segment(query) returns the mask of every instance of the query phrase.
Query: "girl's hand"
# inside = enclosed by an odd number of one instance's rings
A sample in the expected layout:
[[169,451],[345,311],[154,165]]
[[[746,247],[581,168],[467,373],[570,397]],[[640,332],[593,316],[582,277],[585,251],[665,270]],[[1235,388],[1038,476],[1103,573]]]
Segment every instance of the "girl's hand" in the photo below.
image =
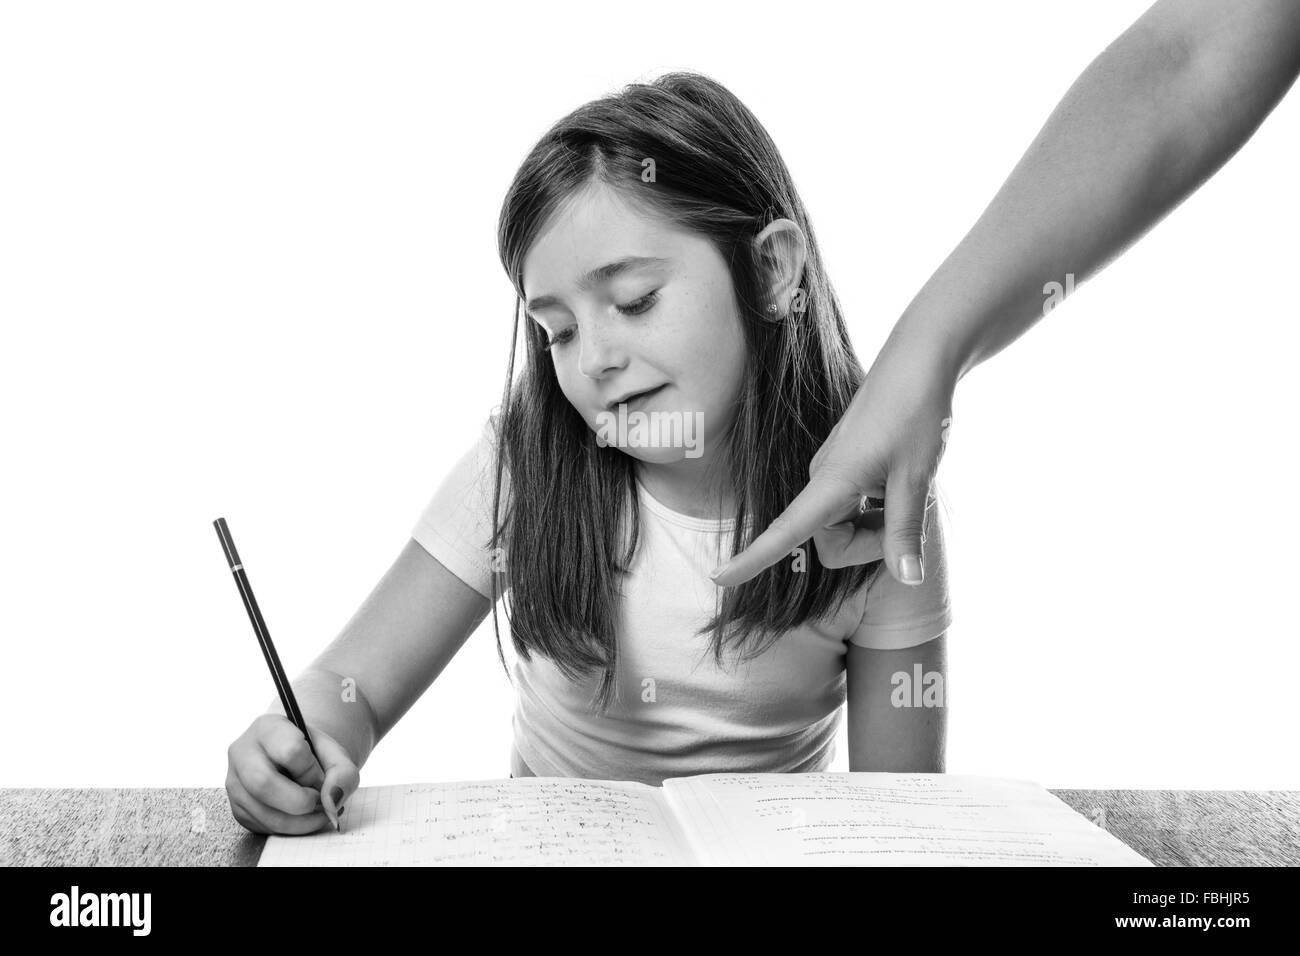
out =
[[309,745],[295,724],[280,714],[269,713],[258,716],[244,733],[228,747],[227,793],[235,820],[256,834],[304,835],[332,825],[327,809],[335,818],[346,803],[346,797],[359,788],[359,771],[345,749],[333,738],[317,728],[308,728],[325,770],[314,759]]

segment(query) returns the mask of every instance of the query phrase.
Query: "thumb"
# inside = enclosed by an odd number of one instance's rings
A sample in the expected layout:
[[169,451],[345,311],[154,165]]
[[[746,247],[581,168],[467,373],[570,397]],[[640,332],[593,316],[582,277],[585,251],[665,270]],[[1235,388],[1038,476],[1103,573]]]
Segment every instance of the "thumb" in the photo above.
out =
[[312,735],[324,770],[324,777],[320,787],[321,802],[329,814],[336,818],[341,808],[346,808],[348,798],[359,788],[360,778],[359,771],[347,750],[332,737],[327,734],[317,732]]
[[898,471],[890,474],[886,484],[884,522],[885,526],[884,557],[891,574],[903,584],[918,585],[924,581],[923,556],[923,524],[931,477],[927,475],[916,475]]
[[327,770],[321,790],[321,799],[328,813],[335,818],[345,809],[350,798],[359,787],[359,771],[349,760],[347,763],[334,764]]

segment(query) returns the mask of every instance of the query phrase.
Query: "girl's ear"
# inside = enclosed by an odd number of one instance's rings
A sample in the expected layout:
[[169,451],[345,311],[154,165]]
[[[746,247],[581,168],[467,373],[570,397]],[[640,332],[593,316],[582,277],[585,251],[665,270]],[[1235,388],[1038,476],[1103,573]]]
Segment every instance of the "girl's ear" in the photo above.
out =
[[767,317],[776,320],[786,317],[792,310],[801,311],[795,301],[806,263],[807,251],[806,237],[799,225],[787,217],[770,222],[754,239],[758,260],[765,273],[768,306]]

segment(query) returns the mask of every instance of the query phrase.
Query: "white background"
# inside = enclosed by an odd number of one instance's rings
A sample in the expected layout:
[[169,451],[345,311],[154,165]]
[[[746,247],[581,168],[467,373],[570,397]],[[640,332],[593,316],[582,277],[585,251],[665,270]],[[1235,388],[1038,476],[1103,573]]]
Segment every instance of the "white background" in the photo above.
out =
[[[772,132],[806,201],[865,366],[903,308],[978,216],[1072,81],[1148,4],[1077,2],[922,3],[421,5],[238,3],[9,4],[0,11],[0,301],[4,460],[4,750],[0,786],[223,786],[228,745],[275,695],[211,522],[226,516],[282,659],[295,676],[338,633],[397,555],[442,475],[475,438],[504,381],[513,295],[497,258],[495,230],[502,195],[526,151],[553,121],[590,99],[671,69],[697,69],[727,84]],[[1292,617],[1297,470],[1292,423],[1297,348],[1295,216],[1300,212],[1300,95],[1291,95],[1219,175],[1018,343],[963,380],[940,480],[948,521],[955,623],[950,633],[949,772],[1027,777],[1051,788],[1299,788],[1291,694],[1300,659]],[[363,785],[506,775],[513,693],[497,660],[490,618],[362,769]]]

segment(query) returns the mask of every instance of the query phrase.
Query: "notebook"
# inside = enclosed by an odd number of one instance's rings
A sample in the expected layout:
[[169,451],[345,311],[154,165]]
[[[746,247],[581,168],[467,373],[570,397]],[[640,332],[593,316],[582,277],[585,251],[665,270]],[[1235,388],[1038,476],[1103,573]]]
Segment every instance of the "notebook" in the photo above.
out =
[[712,774],[666,779],[661,788],[635,782],[542,777],[362,787],[348,801],[340,833],[331,828],[308,836],[268,836],[258,866],[580,865],[711,866],[753,865],[1152,866],[1150,862],[1038,785],[1024,780],[942,774],[840,773],[822,772],[798,774]]

